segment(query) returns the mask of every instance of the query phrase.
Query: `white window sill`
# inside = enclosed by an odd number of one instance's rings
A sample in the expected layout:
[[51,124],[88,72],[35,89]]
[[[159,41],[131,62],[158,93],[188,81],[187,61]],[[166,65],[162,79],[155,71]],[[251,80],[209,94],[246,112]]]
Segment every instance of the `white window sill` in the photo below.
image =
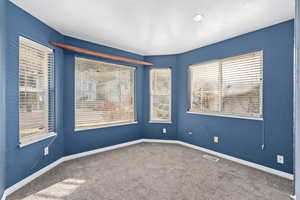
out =
[[168,124],[172,124],[172,121],[150,121],[147,123],[157,123]]
[[220,113],[205,113],[199,112],[187,111],[188,114],[192,114],[203,115],[211,116],[226,117],[232,118],[245,119],[254,120],[263,121],[263,118],[261,117],[244,116],[233,115]]
[[56,136],[57,134],[53,132],[49,133],[37,134],[36,135],[28,136],[21,139],[20,140],[19,148],[20,146],[21,148],[35,143],[46,139],[52,137]]
[[78,131],[83,131],[95,129],[102,128],[106,128],[120,126],[130,125],[134,124],[138,124],[137,120],[132,122],[116,123],[102,125],[88,126],[77,128],[75,128],[76,133]]

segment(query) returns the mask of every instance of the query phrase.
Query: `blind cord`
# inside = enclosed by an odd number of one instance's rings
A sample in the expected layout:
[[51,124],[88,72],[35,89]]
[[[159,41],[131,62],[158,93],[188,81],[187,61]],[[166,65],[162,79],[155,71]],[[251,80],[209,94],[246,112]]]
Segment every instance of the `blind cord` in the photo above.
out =
[[263,119],[262,124],[262,139],[261,150],[264,151],[265,149],[265,123]]

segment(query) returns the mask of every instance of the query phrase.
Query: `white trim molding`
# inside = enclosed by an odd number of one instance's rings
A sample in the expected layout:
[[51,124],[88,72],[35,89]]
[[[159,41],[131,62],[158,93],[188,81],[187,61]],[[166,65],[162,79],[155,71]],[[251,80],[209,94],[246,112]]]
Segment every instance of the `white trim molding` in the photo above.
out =
[[138,121],[131,121],[129,122],[123,122],[115,123],[100,125],[83,126],[80,128],[75,128],[74,131],[77,132],[82,132],[95,129],[106,128],[114,127],[119,126],[124,126],[138,124]]
[[40,176],[57,166],[66,161],[67,161],[83,157],[88,156],[99,153],[112,150],[117,149],[136,144],[142,143],[144,141],[142,139],[123,143],[107,147],[101,148],[94,150],[76,154],[65,156],[57,160],[45,167],[29,176],[15,184],[10,187],[6,189],[1,200],[5,200],[7,196],[15,192],[23,187]]
[[63,157],[64,161],[67,161],[79,158],[96,154],[103,152],[108,151],[125,147],[130,146],[136,144],[138,144],[142,142],[142,139],[138,140],[123,143],[115,145],[102,148],[85,152],[71,155]]
[[291,174],[260,165],[258,164],[247,161],[230,156],[217,152],[184,142],[176,140],[170,140],[148,139],[140,139],[138,140],[132,141],[119,144],[111,146],[85,152],[66,156],[59,159],[24,179],[10,187],[6,189],[1,200],[5,200],[7,196],[18,190],[45,173],[50,170],[64,162],[67,161],[79,158],[96,154],[103,152],[121,148],[141,143],[155,143],[176,144],[180,145],[194,149],[210,154],[214,155],[220,158],[226,159],[240,164],[260,170],[265,172],[285,178],[291,180],[295,177]]
[[36,134],[36,135],[26,137],[22,139],[19,145],[20,148],[22,148],[30,145],[40,141],[45,140],[52,137],[57,136],[57,133],[53,132],[49,132],[51,133]]
[[156,139],[142,139],[141,138],[142,142],[147,143],[158,143],[173,144],[178,144],[179,141],[175,140],[170,140]]
[[204,148],[194,145],[184,142],[176,140],[163,140],[143,139],[143,142],[147,142],[166,143],[178,144],[183,146],[195,149],[212,155],[216,156],[220,158],[226,159],[237,163],[250,167],[269,173],[275,175],[291,180],[295,179],[294,178],[293,174],[291,174],[277,170],[261,165],[251,162],[244,160],[231,156],[214,151]]
[[29,176],[15,184],[10,187],[6,189],[3,196],[5,196],[5,197],[9,195],[23,187],[35,179],[52,169],[59,165],[63,162],[64,162],[64,158],[61,158],[59,159],[45,167]]
[[5,200],[6,198],[5,192],[4,192],[2,197],[1,200]]
[[214,113],[202,112],[190,111],[185,112],[188,114],[202,115],[211,116],[224,117],[233,118],[242,119],[257,120],[262,121],[264,120],[263,117],[259,117],[243,116],[233,115],[232,113],[232,115],[224,113],[218,112],[220,113]]
[[214,155],[218,157],[232,161],[246,166],[260,170],[271,174],[275,175],[291,180],[293,180],[294,177],[293,174],[291,174],[277,170],[261,165],[251,162],[245,160],[239,159],[235,157],[224,154],[207,149],[193,145],[183,142],[179,141],[178,144],[198,150]]

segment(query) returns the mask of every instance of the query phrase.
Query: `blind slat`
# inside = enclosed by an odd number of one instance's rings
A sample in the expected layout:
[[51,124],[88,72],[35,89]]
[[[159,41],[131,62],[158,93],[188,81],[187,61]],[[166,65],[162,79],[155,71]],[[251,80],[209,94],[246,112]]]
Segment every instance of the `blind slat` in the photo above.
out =
[[129,121],[133,122],[135,119],[135,101],[134,96],[135,68],[114,64],[107,63],[83,58],[75,58],[75,65],[75,127],[76,129],[89,128],[95,125],[99,126],[114,123],[128,122]]
[[150,121],[165,121],[170,122],[171,120],[171,69],[169,68],[152,68],[150,71]]
[[255,115],[260,117],[262,114],[262,87],[263,81],[262,72],[263,65],[262,61],[263,57],[263,51],[223,59],[190,66],[190,110],[201,112],[212,112],[229,113],[239,115]]
[[[21,142],[24,138],[33,136],[37,134],[42,134],[55,131],[55,92],[54,87],[55,83],[54,68],[54,61],[53,50],[47,47],[20,36],[19,43],[19,118],[19,131]],[[53,91],[49,92],[51,88]]]
[[219,110],[220,106],[220,67],[218,61],[208,62],[192,66],[190,72],[191,72],[190,77],[190,83],[192,87],[190,89],[190,104],[191,110],[196,110],[200,112],[215,112]]

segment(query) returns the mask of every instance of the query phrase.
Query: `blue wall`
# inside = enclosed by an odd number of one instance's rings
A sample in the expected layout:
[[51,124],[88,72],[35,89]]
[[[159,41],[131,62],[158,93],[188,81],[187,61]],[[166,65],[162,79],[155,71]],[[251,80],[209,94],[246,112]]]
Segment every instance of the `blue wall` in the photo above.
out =
[[[176,77],[177,73],[176,60],[176,55],[169,55],[167,56],[151,56],[145,57],[145,61],[153,63],[154,65],[150,67],[145,65],[144,70],[144,89],[143,93],[144,101],[142,113],[143,113],[143,129],[142,133],[144,138],[151,139],[163,139],[176,140],[177,136],[177,97],[176,99],[177,93],[177,84]],[[172,124],[164,123],[149,123],[150,117],[150,94],[149,87],[150,89],[149,82],[150,84],[149,77],[149,70],[152,68],[165,68],[167,67],[171,68],[172,72]],[[163,135],[162,131],[163,127],[167,129],[167,133]]]
[[7,14],[6,12],[7,0],[0,0],[0,200],[2,196],[5,188],[5,165],[6,139],[6,131],[5,124],[6,126],[5,113],[5,71],[6,61],[5,57],[6,39],[6,20]]
[[[8,17],[8,21],[7,19],[8,29],[7,31],[8,35],[6,57],[7,61],[6,70],[6,81],[7,85],[6,96],[6,101],[7,135],[7,147],[6,145],[7,164],[6,168],[7,174],[6,186],[8,187],[26,177],[41,168],[56,160],[64,155],[64,145],[63,141],[64,137],[62,132],[63,126],[62,122],[63,116],[62,108],[63,84],[63,52],[61,49],[52,47],[47,43],[50,41],[56,41],[63,42],[63,36],[39,21],[10,2],[7,9]],[[47,139],[22,148],[19,147],[19,139],[18,122],[19,116],[18,109],[18,53],[18,36],[21,35],[48,46],[55,49],[55,64],[57,80],[57,130],[58,134],[56,138]],[[49,149],[50,154],[43,158],[43,148],[47,146],[50,142],[53,142]]]
[[[196,145],[230,155],[239,158],[260,164],[276,169],[291,173],[293,172],[293,21],[289,21],[218,43],[191,51],[178,55],[178,73],[176,79],[178,82],[178,134],[178,139]],[[263,92],[264,98],[263,103],[264,117],[264,121],[220,117],[190,114],[186,113],[187,109],[187,90],[188,86],[187,73],[187,69],[190,64],[252,52],[259,50],[264,50],[264,83]],[[285,155],[285,165],[276,164],[276,154]],[[213,144],[213,136],[220,136],[220,144]],[[261,151],[263,136],[265,141],[265,150]],[[186,134],[191,131],[192,135]]]
[[[5,80],[7,87],[5,92],[6,108],[6,116],[0,116],[6,118],[7,135],[6,140],[6,187],[10,186],[52,162],[63,156],[117,144],[142,138],[167,139],[178,139],[193,144],[280,170],[291,173],[293,164],[292,148],[293,78],[293,21],[282,23],[271,27],[178,55],[162,56],[150,56],[146,57],[112,48],[94,44],[69,37],[65,37],[9,2],[7,13],[7,42]],[[111,60],[95,58],[66,51],[50,46],[48,41],[55,41],[116,55],[153,62],[155,67],[172,67],[172,124],[149,124],[149,67],[137,66],[136,87],[138,124],[74,132],[74,56],[80,56],[112,63]],[[264,50],[264,121],[189,114],[186,113],[187,107],[187,71],[188,65],[204,61],[247,53],[258,50]],[[19,147],[18,116],[18,77],[18,35],[22,35],[40,43],[47,45],[55,49],[55,63],[57,79],[57,127],[58,136],[21,148]],[[276,154],[281,154],[285,156],[285,165],[276,165]],[[43,158],[43,148],[53,141],[49,156]],[[3,143],[4,137],[0,129],[0,156],[5,147]],[[3,32],[3,13],[0,9],[0,31]],[[220,136],[220,143],[216,145],[212,141],[212,136]],[[0,162],[0,176],[2,177],[4,165],[2,156]],[[0,179],[0,196],[3,191],[3,180]],[[260,148],[264,137],[266,150]],[[162,128],[167,128],[167,134],[162,134]],[[1,10],[4,1],[0,0]],[[4,37],[1,33],[0,44]],[[119,64],[129,65],[125,63],[115,62]],[[186,134],[191,131],[192,135]]]
[[[137,67],[136,74],[136,101],[138,110],[137,117],[138,124],[134,124],[122,126],[102,128],[74,132],[74,82],[74,66],[75,56],[89,58],[107,62],[112,62],[111,60],[106,59],[94,58],[89,56],[77,54],[69,51],[65,51],[64,74],[64,122],[65,144],[65,151],[66,155],[77,153],[117,144],[142,138],[141,137],[141,132],[142,112],[141,114],[143,95],[142,97],[143,86],[143,66],[133,65],[129,65]],[[97,45],[84,41],[68,37],[65,37],[65,43],[76,46],[106,53],[141,60],[143,60],[143,57],[138,55],[115,49],[108,47]],[[119,62],[114,62],[118,64],[128,65],[130,64]]]

